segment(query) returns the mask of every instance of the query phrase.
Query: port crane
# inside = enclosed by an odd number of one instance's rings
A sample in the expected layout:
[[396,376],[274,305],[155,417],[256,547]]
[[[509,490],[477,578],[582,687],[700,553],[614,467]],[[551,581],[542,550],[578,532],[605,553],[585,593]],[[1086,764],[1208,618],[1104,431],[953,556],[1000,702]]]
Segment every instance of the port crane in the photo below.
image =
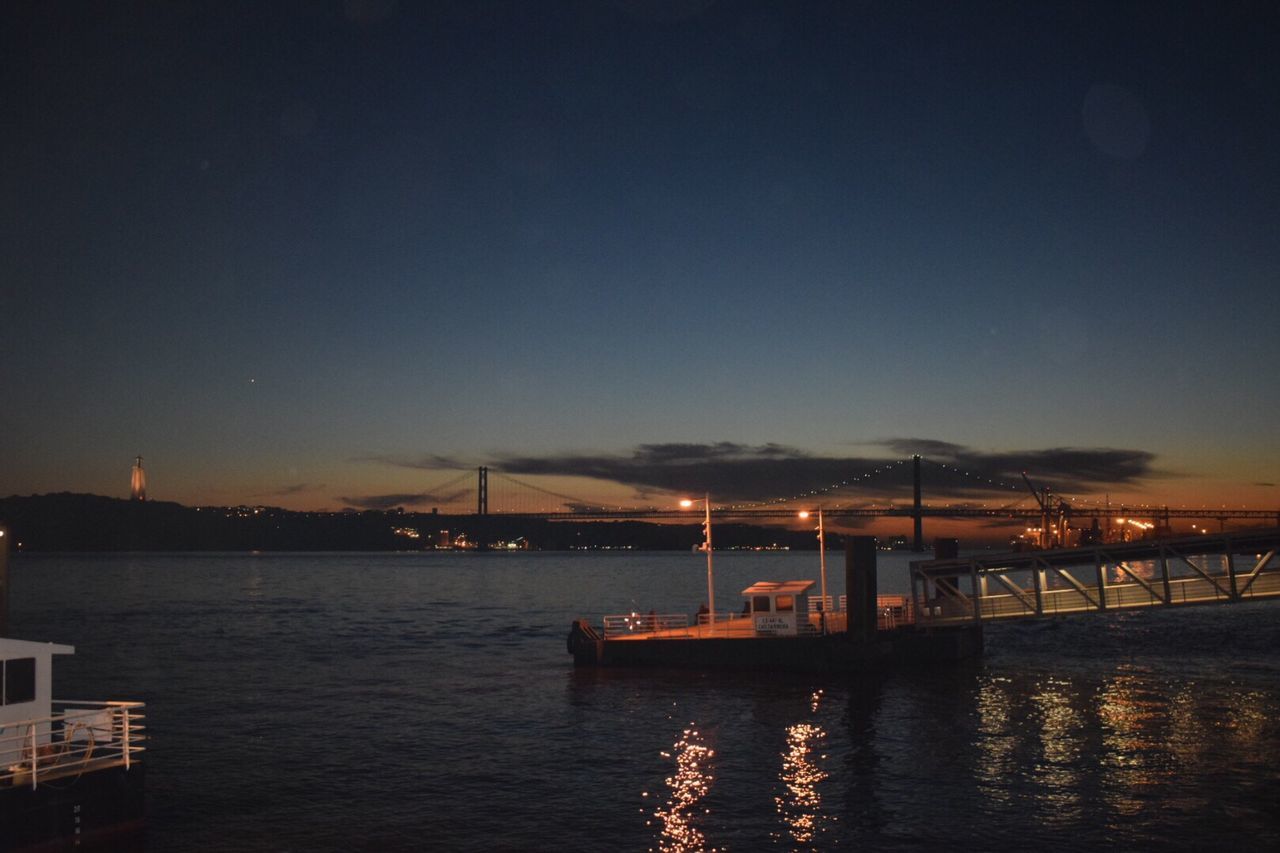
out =
[[1070,506],[1066,501],[1059,499],[1055,507],[1051,489],[1047,485],[1041,490],[1037,490],[1028,477],[1027,472],[1021,471],[1020,475],[1041,509],[1041,520],[1037,545],[1043,549],[1066,547],[1069,524]]

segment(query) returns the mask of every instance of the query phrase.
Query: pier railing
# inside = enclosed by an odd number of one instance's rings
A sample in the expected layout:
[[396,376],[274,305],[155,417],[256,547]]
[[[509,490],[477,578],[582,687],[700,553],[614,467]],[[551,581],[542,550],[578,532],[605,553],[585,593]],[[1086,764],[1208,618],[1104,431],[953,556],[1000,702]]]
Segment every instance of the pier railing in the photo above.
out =
[[145,749],[145,704],[140,702],[88,702],[65,700],[54,702],[55,710],[51,716],[8,723],[0,728],[0,786],[25,785],[35,789],[41,783],[78,776],[86,772],[121,766],[128,769]]
[[[630,613],[603,616],[603,635],[606,640],[637,639],[743,638],[756,636],[755,614],[748,612],[719,611],[713,615],[708,612],[697,613],[692,622],[687,614]],[[877,597],[876,617],[878,630],[892,630],[915,624],[915,609],[909,596],[902,595],[882,595]],[[820,597],[810,597],[807,612],[797,613],[796,635],[805,636],[823,633],[823,615]],[[837,599],[828,595],[826,604],[839,602],[840,610],[829,610],[825,615],[826,633],[833,634],[848,631],[849,615],[846,610],[846,597],[842,595]]]
[[[877,595],[877,626],[879,630],[891,630],[915,623],[914,604],[909,596],[893,594]],[[827,613],[827,629],[829,633],[837,633],[848,629],[847,596],[841,594],[838,598],[839,609],[829,609]],[[812,596],[808,599],[809,605],[808,615],[811,621],[817,620],[820,625],[822,609],[822,596]],[[835,603],[832,596],[826,596],[827,605]]]
[[610,615],[603,617],[604,627],[604,635],[606,639],[639,634],[653,634],[659,632],[672,632],[688,628],[689,620],[688,614],[648,614],[633,613],[621,615]]

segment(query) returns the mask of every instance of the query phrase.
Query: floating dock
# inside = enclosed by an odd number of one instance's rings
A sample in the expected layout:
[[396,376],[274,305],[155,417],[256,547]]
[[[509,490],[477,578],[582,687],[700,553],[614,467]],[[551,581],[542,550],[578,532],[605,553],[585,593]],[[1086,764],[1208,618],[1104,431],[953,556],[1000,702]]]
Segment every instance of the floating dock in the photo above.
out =
[[691,624],[687,614],[626,614],[605,617],[599,629],[587,620],[575,620],[568,636],[568,649],[577,666],[637,666],[840,672],[861,672],[883,667],[953,661],[978,655],[982,650],[982,625],[975,623],[922,626],[916,619],[916,607],[906,595],[877,596],[876,538],[855,536],[846,542],[844,596],[809,596],[814,581],[763,581],[743,590],[744,606],[741,613],[699,613]]

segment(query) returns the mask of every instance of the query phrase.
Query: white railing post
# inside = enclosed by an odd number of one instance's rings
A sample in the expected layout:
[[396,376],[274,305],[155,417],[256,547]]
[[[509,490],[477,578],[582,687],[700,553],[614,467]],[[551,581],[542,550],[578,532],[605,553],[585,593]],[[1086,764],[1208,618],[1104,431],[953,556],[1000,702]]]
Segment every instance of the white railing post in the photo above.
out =
[[130,718],[129,709],[127,706],[122,709],[122,744],[124,763],[126,771],[130,770],[131,755],[130,744]]

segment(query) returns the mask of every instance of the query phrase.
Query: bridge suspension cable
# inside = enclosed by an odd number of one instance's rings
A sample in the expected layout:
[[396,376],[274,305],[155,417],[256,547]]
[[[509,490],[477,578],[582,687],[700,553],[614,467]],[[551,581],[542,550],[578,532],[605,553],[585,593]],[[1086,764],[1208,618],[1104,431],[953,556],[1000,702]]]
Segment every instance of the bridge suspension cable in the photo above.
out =
[[[586,508],[597,506],[601,509],[606,509],[602,504],[593,504],[578,497],[539,487],[506,474],[495,471],[494,476],[526,489],[553,497],[561,499]],[[637,509],[635,506],[629,509]]]
[[860,480],[865,481],[912,461],[911,459],[902,459],[883,464],[866,473],[850,476],[845,479],[826,487],[818,488],[792,496],[783,496],[762,501],[720,505],[718,509],[752,509],[788,503],[814,497],[824,496],[841,489],[856,485],[861,485]]
[[437,497],[445,497],[439,493],[444,491],[471,479],[475,475],[469,469],[448,480],[423,491]]
[[995,512],[1009,511],[1021,507],[1032,496],[1025,493],[1021,486],[1011,483],[1000,478],[995,478],[968,471],[957,466],[932,460],[922,456],[922,461],[980,484],[986,484],[1002,490],[1007,489],[1011,491],[1023,493],[1019,498],[995,508]]
[[1008,489],[1014,491],[1021,491],[1023,486],[1013,484],[1002,479],[994,478],[971,472],[955,466],[929,459],[922,456],[922,461],[939,468],[953,472],[961,476],[974,481],[983,482],[1001,489]]

